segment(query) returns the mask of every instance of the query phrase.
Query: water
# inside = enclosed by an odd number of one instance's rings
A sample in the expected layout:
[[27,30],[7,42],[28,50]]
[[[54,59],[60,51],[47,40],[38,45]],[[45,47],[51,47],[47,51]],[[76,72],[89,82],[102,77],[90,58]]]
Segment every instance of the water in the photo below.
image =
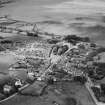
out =
[[[94,1],[88,0],[89,1],[83,0],[78,0],[80,1],[74,0],[34,0],[15,0],[16,2],[6,5],[2,8],[0,8],[0,15],[7,15],[7,14],[11,17],[15,19],[27,21],[32,22],[39,22],[39,21],[43,23],[43,21],[49,21],[49,23],[45,23],[40,27],[45,31],[47,31],[51,33],[62,34],[77,34],[81,36],[88,36],[92,38],[93,40],[102,45],[105,45],[105,41],[104,43],[105,37],[105,6],[105,2],[101,0],[102,1],[96,0],[92,0]],[[53,24],[51,23],[53,21],[60,22],[63,24]]]

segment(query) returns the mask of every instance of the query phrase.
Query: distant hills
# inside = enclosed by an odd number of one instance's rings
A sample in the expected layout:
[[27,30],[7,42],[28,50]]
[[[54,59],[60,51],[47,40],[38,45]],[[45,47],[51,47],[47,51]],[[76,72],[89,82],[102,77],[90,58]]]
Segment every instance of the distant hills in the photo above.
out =
[[3,5],[9,3],[16,1],[14,0],[0,0],[0,7],[1,7],[5,6]]

